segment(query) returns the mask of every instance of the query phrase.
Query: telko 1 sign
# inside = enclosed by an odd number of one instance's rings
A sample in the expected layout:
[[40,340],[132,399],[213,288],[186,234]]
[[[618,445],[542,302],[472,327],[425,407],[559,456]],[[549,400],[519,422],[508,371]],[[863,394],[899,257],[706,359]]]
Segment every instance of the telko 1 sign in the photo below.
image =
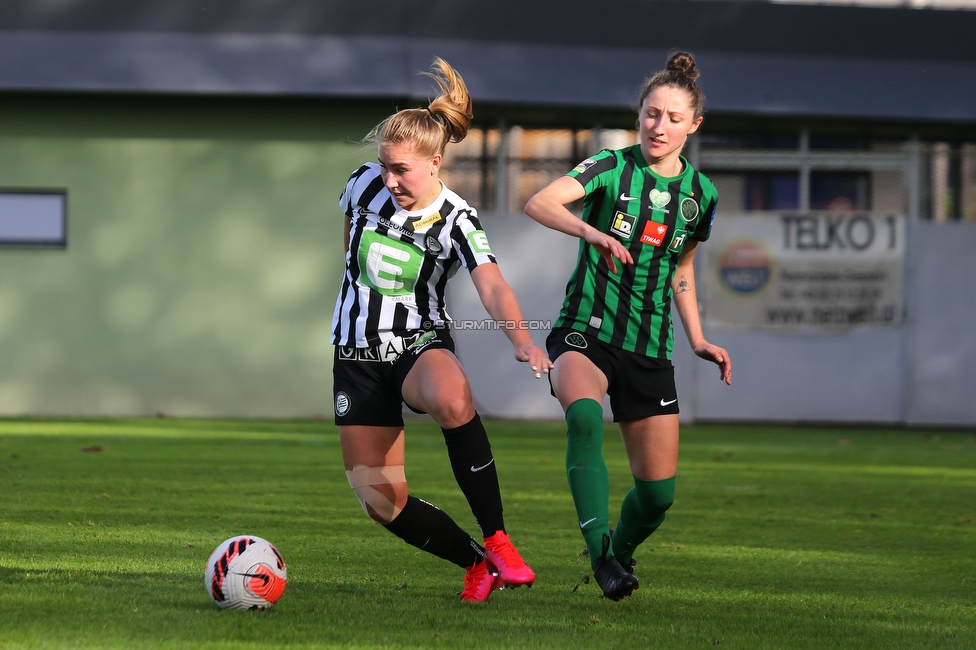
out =
[[891,326],[901,323],[904,308],[903,281],[906,223],[905,216],[865,214],[763,214],[717,215],[711,239],[699,248],[703,261],[703,313],[706,324],[755,328],[847,328],[857,326]]

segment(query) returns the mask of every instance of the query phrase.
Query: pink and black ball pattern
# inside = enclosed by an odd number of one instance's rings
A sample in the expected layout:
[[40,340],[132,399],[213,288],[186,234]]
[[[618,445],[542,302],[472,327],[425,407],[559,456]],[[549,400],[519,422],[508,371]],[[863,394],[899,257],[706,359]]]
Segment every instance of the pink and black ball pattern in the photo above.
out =
[[243,535],[227,539],[215,549],[208,560],[205,576],[205,584],[212,599],[221,609],[261,610],[270,608],[284,593],[287,580],[287,570],[283,558],[277,549],[268,541],[256,536]]

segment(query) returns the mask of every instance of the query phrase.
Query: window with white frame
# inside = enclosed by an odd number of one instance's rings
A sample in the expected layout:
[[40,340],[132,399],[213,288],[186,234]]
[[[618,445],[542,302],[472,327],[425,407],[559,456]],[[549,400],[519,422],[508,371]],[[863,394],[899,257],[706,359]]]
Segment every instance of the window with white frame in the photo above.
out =
[[[720,210],[740,212],[766,211],[891,212],[938,220],[976,220],[976,143],[929,142],[914,138],[902,140],[817,134],[806,128],[794,132],[766,133],[702,131],[690,138],[684,154],[715,183],[720,195]],[[625,129],[548,129],[501,125],[471,129],[465,141],[448,146],[442,173],[446,183],[482,211],[519,215],[526,201],[538,190],[564,174],[582,160],[604,148],[623,148],[636,142],[636,131]]]
[[67,193],[62,190],[0,190],[0,246],[11,247],[66,247],[66,215]]

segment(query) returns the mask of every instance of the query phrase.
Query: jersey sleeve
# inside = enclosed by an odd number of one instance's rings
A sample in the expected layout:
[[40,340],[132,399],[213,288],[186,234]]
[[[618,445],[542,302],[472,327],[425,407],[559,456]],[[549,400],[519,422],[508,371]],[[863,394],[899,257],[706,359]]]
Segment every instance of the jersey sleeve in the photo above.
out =
[[479,266],[486,263],[496,263],[496,259],[492,252],[485,232],[474,208],[467,207],[459,211],[458,216],[452,229],[451,237],[454,249],[460,259],[463,266],[470,272]]
[[338,200],[340,210],[349,218],[353,218],[353,209],[355,205],[356,184],[360,177],[369,170],[369,164],[364,164],[353,173],[348,180]]
[[718,200],[718,193],[714,186],[708,179],[703,177],[702,184],[703,199],[701,204],[702,210],[702,215],[691,236],[694,239],[702,242],[707,241],[710,235],[716,211]]
[[618,160],[613,150],[605,149],[595,155],[584,160],[565,175],[576,179],[584,188],[585,193],[589,194],[600,187],[605,187],[614,176],[613,171],[617,168]]

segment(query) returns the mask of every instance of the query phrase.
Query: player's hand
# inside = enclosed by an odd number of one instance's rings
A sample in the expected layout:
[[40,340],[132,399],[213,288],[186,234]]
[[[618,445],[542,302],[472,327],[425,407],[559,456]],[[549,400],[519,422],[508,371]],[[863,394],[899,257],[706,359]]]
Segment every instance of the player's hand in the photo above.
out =
[[585,241],[595,248],[601,256],[606,262],[611,272],[616,274],[618,270],[614,259],[619,259],[622,263],[629,264],[633,264],[633,259],[629,251],[614,237],[593,228],[588,229],[584,237]]
[[523,344],[515,347],[515,357],[517,361],[528,363],[537,380],[541,378],[543,374],[548,375],[553,365],[546,353],[546,352],[532,344]]
[[694,347],[695,354],[701,358],[717,364],[720,370],[720,379],[728,385],[731,385],[732,367],[732,363],[729,354],[725,349],[703,341],[702,343]]

